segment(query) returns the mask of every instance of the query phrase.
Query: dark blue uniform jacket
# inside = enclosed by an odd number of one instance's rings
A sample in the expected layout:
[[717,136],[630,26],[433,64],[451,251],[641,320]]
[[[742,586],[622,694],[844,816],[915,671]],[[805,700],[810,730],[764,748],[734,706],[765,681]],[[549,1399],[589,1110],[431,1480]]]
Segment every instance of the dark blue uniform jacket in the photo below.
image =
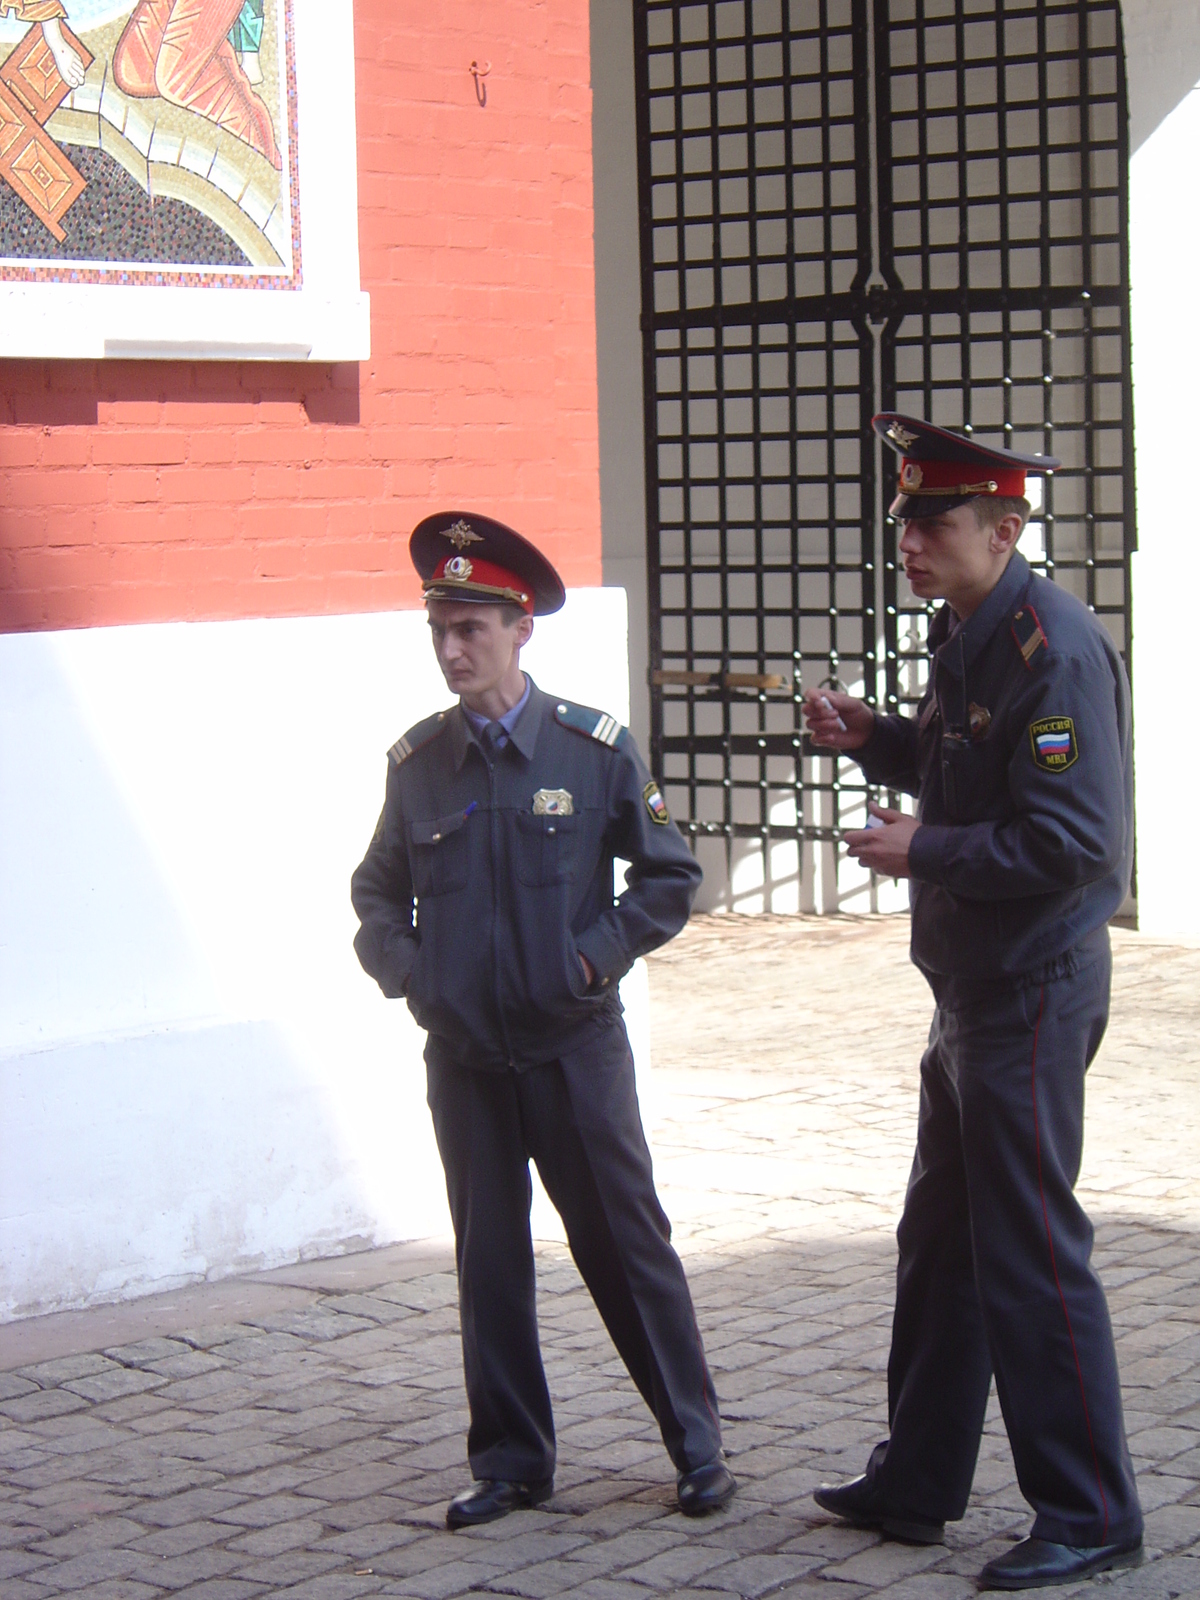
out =
[[920,826],[910,848],[913,959],[939,992],[944,979],[987,980],[1040,974],[1111,918],[1129,887],[1133,835],[1132,774],[1129,689],[1122,663],[1102,623],[1072,594],[1032,571],[1018,552],[985,602],[959,627],[949,607],[942,607],[930,627],[931,676],[916,717],[878,716],[873,735],[856,757],[871,782],[917,795]]
[[[626,730],[601,713],[553,699],[533,686],[528,702],[491,767],[458,706],[410,729],[390,754],[385,805],[368,852],[352,877],[351,898],[362,925],[354,941],[361,964],[389,997],[405,997],[415,1020],[461,1062],[480,1068],[523,1067],[558,1058],[601,1022],[620,1016],[616,984],[637,957],[664,943],[684,925],[702,876]],[[571,813],[534,811],[538,791],[569,793]],[[618,857],[630,863],[625,892],[614,902],[613,862]],[[598,975],[589,989],[579,959],[584,954]]]

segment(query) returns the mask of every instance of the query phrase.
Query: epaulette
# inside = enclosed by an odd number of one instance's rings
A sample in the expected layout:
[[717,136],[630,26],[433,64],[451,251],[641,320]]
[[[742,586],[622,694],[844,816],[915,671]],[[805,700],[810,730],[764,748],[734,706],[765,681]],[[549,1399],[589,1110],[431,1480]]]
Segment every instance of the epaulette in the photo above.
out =
[[1032,660],[1038,650],[1043,648],[1049,649],[1049,643],[1033,605],[1025,605],[1012,617],[1011,630],[1027,669],[1032,670]]
[[447,723],[447,712],[443,711],[417,724],[398,739],[388,751],[388,757],[395,765],[399,766],[419,749],[443,731]]
[[566,702],[557,702],[555,709],[556,720],[565,727],[592,738],[614,750],[620,750],[628,737],[628,730],[608,714]]

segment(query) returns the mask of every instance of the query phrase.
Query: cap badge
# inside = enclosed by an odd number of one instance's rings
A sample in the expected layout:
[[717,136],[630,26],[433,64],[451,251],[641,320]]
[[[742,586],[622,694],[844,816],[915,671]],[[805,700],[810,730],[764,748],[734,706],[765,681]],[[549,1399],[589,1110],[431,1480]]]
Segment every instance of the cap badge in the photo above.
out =
[[903,490],[911,492],[919,489],[923,482],[923,473],[921,467],[914,461],[905,460],[903,464],[900,475],[900,485]]
[[473,563],[467,558],[461,555],[448,558],[443,569],[443,576],[456,581],[465,582],[470,578],[473,570]]
[[907,449],[916,441],[917,435],[904,428],[899,422],[892,422],[887,431],[887,436],[895,444],[902,449]]
[[565,790],[543,789],[534,792],[532,809],[533,814],[541,816],[571,816],[574,812],[572,793]]
[[445,535],[459,551],[472,543],[483,542],[482,536],[476,534],[465,520],[459,519],[449,529],[445,530]]

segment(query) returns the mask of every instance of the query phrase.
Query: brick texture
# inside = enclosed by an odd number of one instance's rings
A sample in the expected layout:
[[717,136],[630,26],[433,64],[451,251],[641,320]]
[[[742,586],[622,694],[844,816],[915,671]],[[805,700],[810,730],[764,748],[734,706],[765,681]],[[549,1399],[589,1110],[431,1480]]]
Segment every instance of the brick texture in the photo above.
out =
[[[18,631],[147,621],[344,612],[415,604],[419,594],[407,557],[407,531],[429,509],[450,506],[488,510],[539,541],[571,586],[599,582],[600,557],[587,0],[440,0],[355,0],[360,271],[372,301],[372,358],[367,364],[317,367],[241,363],[0,362],[0,631]],[[491,63],[482,107],[468,66]]]

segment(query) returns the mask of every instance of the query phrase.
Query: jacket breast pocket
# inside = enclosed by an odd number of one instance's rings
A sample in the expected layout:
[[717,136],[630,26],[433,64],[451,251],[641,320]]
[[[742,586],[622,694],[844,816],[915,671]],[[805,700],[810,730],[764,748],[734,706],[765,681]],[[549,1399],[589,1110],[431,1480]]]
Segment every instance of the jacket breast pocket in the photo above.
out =
[[421,821],[413,821],[410,825],[410,854],[414,891],[418,900],[462,889],[467,885],[469,870],[469,837],[466,817],[461,810],[444,817]]
[[571,882],[575,877],[579,815],[537,815],[525,812],[516,812],[515,852],[517,877],[520,883],[529,886],[542,886]]
[[1007,794],[1006,771],[1003,752],[995,739],[968,741],[947,736],[943,741],[941,750],[943,790],[948,818],[953,822],[966,823],[994,819],[998,809],[1003,810]]

